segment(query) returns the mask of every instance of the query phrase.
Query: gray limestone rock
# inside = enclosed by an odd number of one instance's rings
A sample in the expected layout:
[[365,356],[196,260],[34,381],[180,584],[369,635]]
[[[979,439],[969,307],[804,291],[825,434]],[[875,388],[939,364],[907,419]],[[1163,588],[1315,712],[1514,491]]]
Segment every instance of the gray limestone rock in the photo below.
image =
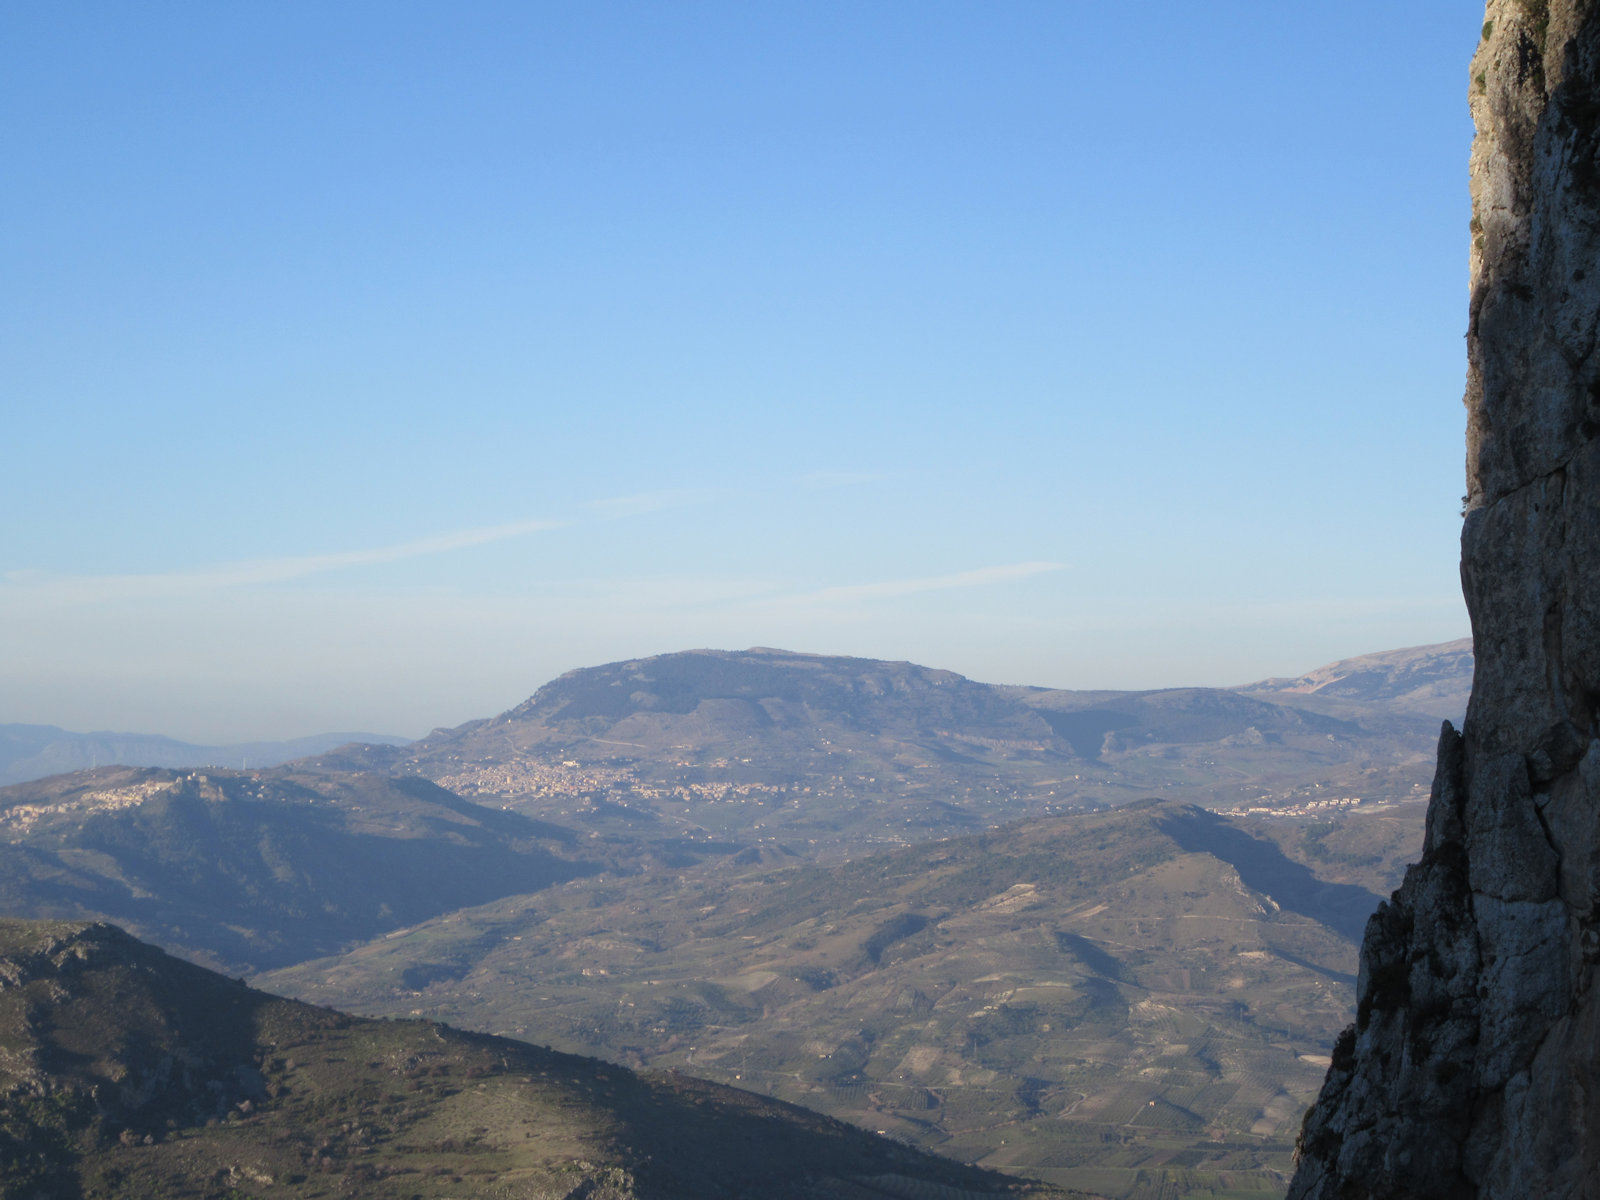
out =
[[1363,943],[1356,1024],[1340,1039],[1324,1089],[1302,1129],[1293,1200],[1493,1200],[1600,1197],[1600,939],[1600,551],[1600,37],[1600,0],[1490,0],[1469,86],[1477,136],[1469,170],[1473,203],[1467,385],[1467,509],[1462,540],[1462,580],[1474,632],[1477,672],[1463,732],[1444,726],[1422,859],[1370,921]]

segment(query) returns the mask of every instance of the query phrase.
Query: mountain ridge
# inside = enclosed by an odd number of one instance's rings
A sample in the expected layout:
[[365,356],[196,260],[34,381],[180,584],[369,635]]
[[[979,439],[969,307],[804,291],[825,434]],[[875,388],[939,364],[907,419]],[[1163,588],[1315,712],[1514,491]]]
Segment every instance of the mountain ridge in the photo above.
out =
[[[398,749],[346,747],[305,765],[421,774],[462,794],[552,820],[582,817],[612,829],[655,827],[718,840],[740,837],[833,853],[949,835],[1030,815],[1119,804],[1151,794],[1173,794],[1218,807],[1295,803],[1319,793],[1401,800],[1422,793],[1438,724],[1429,714],[1381,703],[1212,687],[1087,692],[975,682],[956,673],[909,663],[760,649],[730,652],[703,648],[569,671],[497,716],[474,720]],[[1469,664],[1457,651],[1436,674],[1459,676]],[[1439,648],[1404,651],[1421,663]]]
[[1329,663],[1297,677],[1271,678],[1234,689],[1257,696],[1292,696],[1302,699],[1379,702],[1459,722],[1465,714],[1474,665],[1473,640],[1469,637],[1438,644],[1371,653]]
[[162,735],[107,731],[73,732],[51,725],[0,723],[0,786],[101,766],[162,767],[176,769],[253,765],[264,768],[323,753],[349,743],[405,745],[410,739],[365,732],[337,732],[276,741],[264,740],[218,745],[196,745]]
[[600,869],[575,850],[575,831],[470,802],[417,776],[309,773],[284,767],[248,772],[115,767],[0,787],[0,906],[11,915],[114,918],[214,966],[253,969],[294,962],[454,908],[549,885]]
[[269,989],[371,1015],[424,1015],[482,1031],[521,1036],[636,1066],[675,1067],[814,1107],[958,1157],[1112,1195],[1140,1195],[1138,1169],[1188,1171],[1182,1195],[1218,1187],[1282,1192],[1296,1121],[1318,1086],[1328,1049],[1353,1010],[1355,939],[1414,848],[1422,805],[1308,823],[1225,817],[1183,802],[1150,800],[1104,812],[1053,816],[835,863],[720,862],[690,869],[581,880],[544,893],[494,902],[390,934],[344,954],[260,976]]
[[1060,1191],[944,1160],[805,1110],[671,1072],[640,1075],[615,1065],[426,1022],[367,1020],[269,995],[174,958],[107,924],[0,921],[0,1163],[0,1200],[161,1195],[179,1200],[260,1195],[303,1197],[356,1194],[390,1200],[459,1196],[587,1197],[591,1200],[728,1200],[770,1196],[784,1200],[869,1200],[873,1197],[1064,1197]]

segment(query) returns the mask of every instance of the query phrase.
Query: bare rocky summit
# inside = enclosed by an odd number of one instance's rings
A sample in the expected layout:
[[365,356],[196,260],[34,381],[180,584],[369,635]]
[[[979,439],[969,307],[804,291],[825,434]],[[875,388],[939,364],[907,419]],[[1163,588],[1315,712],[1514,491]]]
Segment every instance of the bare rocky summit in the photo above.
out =
[[1327,1081],[1301,1135],[1301,1161],[1291,1198],[1571,1198],[1600,1196],[1600,991],[1593,986],[1600,970],[1600,615],[1593,587],[1600,565],[1600,185],[1600,7],[1582,0],[1490,0],[1470,87],[1477,135],[1470,164],[1473,202],[1467,448],[1468,491],[1461,571],[1476,644],[1476,677],[1463,731],[1443,730],[1422,860],[1368,925],[1362,955],[1356,1024],[1341,1037]]

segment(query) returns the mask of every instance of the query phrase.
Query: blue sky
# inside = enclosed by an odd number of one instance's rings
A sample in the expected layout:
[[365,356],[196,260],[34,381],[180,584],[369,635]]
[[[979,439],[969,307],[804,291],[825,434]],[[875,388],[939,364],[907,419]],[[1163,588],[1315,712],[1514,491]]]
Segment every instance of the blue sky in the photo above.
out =
[[360,728],[411,735],[504,709],[567,668],[695,646],[768,646],[919,661],[992,681],[1093,688],[1233,683],[1468,631],[1457,582],[1467,241],[1467,69],[1482,11],[1472,4],[913,3],[9,4],[0,10],[1,378],[9,455],[0,479],[0,720],[153,731],[208,741]]

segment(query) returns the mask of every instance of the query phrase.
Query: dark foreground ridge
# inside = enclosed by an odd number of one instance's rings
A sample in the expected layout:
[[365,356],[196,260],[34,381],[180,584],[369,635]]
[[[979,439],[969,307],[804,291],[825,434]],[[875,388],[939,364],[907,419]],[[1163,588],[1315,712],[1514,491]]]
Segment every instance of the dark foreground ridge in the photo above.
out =
[[1475,636],[1476,674],[1464,729],[1442,731],[1422,860],[1368,925],[1362,952],[1356,1024],[1340,1038],[1327,1081],[1301,1135],[1301,1164],[1289,1195],[1297,1200],[1512,1200],[1515,1196],[1570,1200],[1600,1195],[1600,989],[1600,640],[1594,585],[1600,565],[1600,224],[1600,6],[1583,0],[1489,0],[1470,90],[1477,135],[1472,155],[1473,235],[1467,407],[1468,490],[1461,576]]
[[669,1072],[639,1074],[598,1061],[421,1021],[366,1020],[275,997],[176,959],[106,924],[0,921],[0,1198],[320,1196],[587,1198],[591,1200],[668,1200],[723,1197],[902,1198],[1064,1197],[1068,1194],[934,1157],[798,1107]]

